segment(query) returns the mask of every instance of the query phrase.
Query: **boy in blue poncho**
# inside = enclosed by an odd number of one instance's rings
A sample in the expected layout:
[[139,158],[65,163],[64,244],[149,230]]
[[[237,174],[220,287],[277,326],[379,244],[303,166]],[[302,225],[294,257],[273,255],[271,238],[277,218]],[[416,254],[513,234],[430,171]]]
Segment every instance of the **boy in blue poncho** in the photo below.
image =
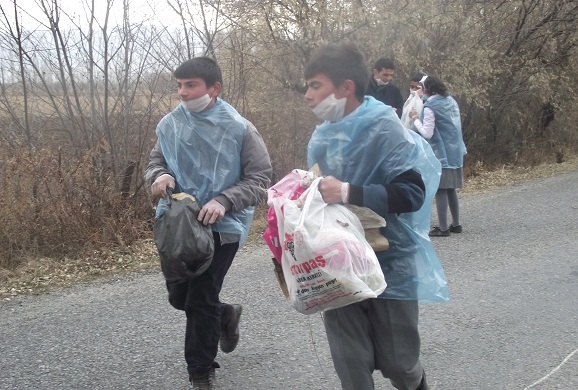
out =
[[380,370],[397,389],[412,390],[429,388],[420,361],[420,339],[418,331],[418,302],[437,302],[449,300],[443,269],[428,238],[429,220],[433,199],[439,180],[441,168],[429,145],[416,134],[412,134],[402,124],[392,108],[364,94],[369,75],[363,55],[352,45],[330,45],[321,48],[315,53],[305,68],[305,76],[308,86],[305,99],[316,115],[325,122],[315,129],[308,146],[308,166],[318,165],[323,174],[328,176],[320,181],[319,190],[327,203],[349,203],[370,208],[385,218],[387,226],[380,231],[389,240],[390,248],[377,253],[388,286],[379,297],[324,312],[324,321],[334,365],[344,390],[374,390],[373,371]]
[[[215,251],[210,267],[203,273],[190,281],[167,284],[171,306],[186,312],[185,357],[191,382],[206,381],[214,369],[220,367],[215,361],[218,345],[224,353],[233,352],[239,339],[239,322],[242,311],[242,306],[220,303],[219,296],[223,281],[237,251],[247,237],[255,206],[265,195],[271,179],[272,169],[269,156],[263,140],[253,125],[245,119],[230,105],[218,98],[222,84],[221,70],[215,61],[207,57],[198,57],[182,63],[174,72],[181,101],[180,105],[160,121],[156,130],[158,140],[150,155],[145,177],[155,198],[165,198],[168,187],[194,196],[202,206],[197,219],[212,228],[215,245]],[[160,199],[157,209],[157,217],[164,209],[164,199]]]

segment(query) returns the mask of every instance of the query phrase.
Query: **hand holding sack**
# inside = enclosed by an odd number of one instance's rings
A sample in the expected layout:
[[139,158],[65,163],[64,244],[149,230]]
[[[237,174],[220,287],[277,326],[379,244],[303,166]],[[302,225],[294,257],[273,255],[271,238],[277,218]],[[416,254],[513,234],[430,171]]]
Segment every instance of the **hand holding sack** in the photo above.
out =
[[210,266],[214,253],[214,239],[210,225],[203,225],[197,218],[201,207],[198,202],[193,196],[183,193],[172,194],[169,190],[163,206],[164,212],[155,219],[154,230],[155,243],[160,257],[161,269],[166,280],[170,283],[187,281],[193,279],[203,273]]
[[423,102],[417,91],[413,91],[410,95],[404,104],[401,119],[400,117],[402,123],[405,127],[410,129],[415,130],[415,127],[413,121],[409,116],[409,112],[413,109],[419,114],[423,108]]
[[282,268],[287,285],[291,304],[299,313],[308,314],[340,307],[369,298],[375,298],[384,291],[386,284],[383,273],[374,251],[365,239],[363,227],[356,215],[340,204],[328,204],[324,202],[318,190],[319,179],[316,179],[306,191],[298,199],[304,203],[301,209],[295,202],[286,199],[283,203],[283,225],[279,224],[282,241]]

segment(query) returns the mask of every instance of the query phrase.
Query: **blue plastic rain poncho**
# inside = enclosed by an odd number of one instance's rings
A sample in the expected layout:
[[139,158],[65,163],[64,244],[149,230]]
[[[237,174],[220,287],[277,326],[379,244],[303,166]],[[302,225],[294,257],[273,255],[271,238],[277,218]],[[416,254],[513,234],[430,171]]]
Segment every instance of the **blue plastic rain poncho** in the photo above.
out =
[[[431,95],[424,104],[424,108],[428,107],[434,112],[435,118],[435,125],[432,137],[428,140],[435,154],[439,160],[443,168],[459,168],[463,166],[463,157],[467,153],[465,145],[463,141],[460,113],[457,102],[450,96]],[[423,109],[420,117],[423,122]]]
[[[176,192],[184,192],[194,196],[203,205],[240,180],[241,170],[241,150],[247,126],[245,119],[231,106],[219,98],[216,103],[207,111],[197,113],[186,109],[182,103],[174,110],[162,119],[158,125],[156,131],[169,172],[176,178]],[[222,220],[212,225],[212,230],[220,233],[239,234],[241,245],[247,237],[255,207],[249,207],[241,211],[227,212]],[[157,208],[157,217],[163,212],[165,200],[161,199]]]
[[441,172],[440,164],[427,143],[418,135],[406,129],[392,109],[371,97],[366,96],[364,102],[357,110],[334,123],[326,122],[317,127],[311,138],[308,148],[308,163],[310,167],[317,163],[324,175],[331,175],[343,181],[356,185],[386,184],[402,173],[412,169],[420,173],[426,187],[426,198],[420,210],[411,213],[382,215],[386,220],[386,227],[381,229],[391,246],[388,250],[377,253],[388,286],[380,296],[384,298],[428,302],[448,301],[449,297],[445,275],[442,267],[428,236],[433,198],[438,186]]

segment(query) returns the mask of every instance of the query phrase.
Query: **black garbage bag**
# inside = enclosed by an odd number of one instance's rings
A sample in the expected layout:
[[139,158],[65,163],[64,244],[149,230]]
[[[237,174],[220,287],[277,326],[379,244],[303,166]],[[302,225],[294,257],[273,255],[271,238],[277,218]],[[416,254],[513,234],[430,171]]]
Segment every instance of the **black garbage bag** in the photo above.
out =
[[196,199],[188,194],[180,193],[173,195],[169,190],[166,200],[167,209],[162,215],[155,219],[153,226],[155,242],[160,258],[161,269],[166,280],[168,283],[188,281],[202,274],[210,266],[214,253],[214,239],[210,225],[203,225],[197,218],[201,207]]

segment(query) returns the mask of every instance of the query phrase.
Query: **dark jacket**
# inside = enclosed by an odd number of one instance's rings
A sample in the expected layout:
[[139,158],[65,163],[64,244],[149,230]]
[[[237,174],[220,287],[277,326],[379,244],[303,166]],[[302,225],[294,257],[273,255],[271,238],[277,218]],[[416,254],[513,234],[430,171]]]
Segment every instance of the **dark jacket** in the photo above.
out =
[[371,96],[389,106],[396,109],[396,113],[399,118],[401,118],[404,102],[404,101],[399,88],[390,82],[384,86],[378,85],[374,77],[372,76],[366,91],[366,95]]

